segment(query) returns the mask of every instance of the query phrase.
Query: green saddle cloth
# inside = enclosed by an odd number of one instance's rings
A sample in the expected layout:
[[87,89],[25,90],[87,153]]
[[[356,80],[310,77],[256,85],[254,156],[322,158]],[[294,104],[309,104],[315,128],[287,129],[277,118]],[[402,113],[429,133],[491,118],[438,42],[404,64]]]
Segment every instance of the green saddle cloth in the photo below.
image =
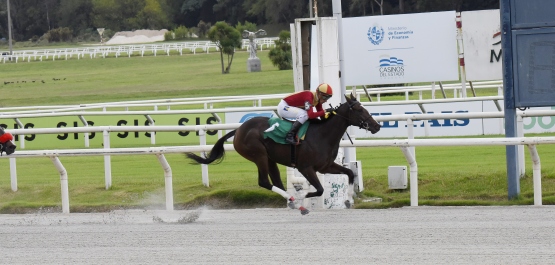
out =
[[[281,119],[277,117],[269,118],[268,124],[269,123],[270,128],[264,132],[264,139],[269,138],[273,139],[277,143],[284,144],[288,144],[285,140],[286,135],[292,127],[292,123],[288,121]],[[299,139],[304,140],[305,135],[308,128],[309,122],[307,121],[302,125],[297,134]]]

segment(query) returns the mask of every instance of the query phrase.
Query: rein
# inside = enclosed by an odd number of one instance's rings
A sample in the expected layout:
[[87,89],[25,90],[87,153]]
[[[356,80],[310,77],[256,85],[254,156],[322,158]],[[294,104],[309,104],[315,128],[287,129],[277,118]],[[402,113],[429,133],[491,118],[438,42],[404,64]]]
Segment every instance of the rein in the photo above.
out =
[[[349,111],[349,117],[346,117],[342,115],[336,113],[338,112],[334,111],[334,115],[341,117],[347,120],[350,120],[350,112],[352,111]],[[350,141],[353,146],[354,144],[348,132],[346,130],[345,133]],[[352,110],[352,107],[358,102],[354,102],[356,103],[349,104],[349,110]],[[360,127],[358,128],[363,129],[361,125],[358,126]],[[359,124],[362,124],[362,120],[361,123]]]
[[[335,111],[334,110],[334,115],[337,116],[341,117],[347,120],[350,120],[350,111],[349,112],[349,117],[344,116],[339,114]],[[360,104],[357,100],[356,102],[349,104],[349,110],[353,110],[352,109],[354,105],[355,106],[357,103]],[[361,121],[360,122],[358,126],[360,129],[364,129],[366,130],[368,129],[363,128],[362,125],[365,122]],[[350,140],[350,135],[349,138]],[[352,144],[352,139],[351,142]]]

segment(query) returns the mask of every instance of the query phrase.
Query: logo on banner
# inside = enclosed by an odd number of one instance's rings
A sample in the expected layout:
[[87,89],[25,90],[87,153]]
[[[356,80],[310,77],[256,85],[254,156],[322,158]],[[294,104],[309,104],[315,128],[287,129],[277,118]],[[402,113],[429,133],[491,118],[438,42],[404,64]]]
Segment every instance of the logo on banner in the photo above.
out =
[[401,26],[399,27],[388,27],[388,39],[391,40],[402,40],[407,39],[414,34],[413,30],[410,30],[406,27]]
[[502,53],[502,49],[498,48],[499,52],[497,54],[496,51],[497,47],[501,47],[500,46],[501,42],[501,33],[499,29],[498,31],[493,34],[493,38],[495,42],[491,45],[496,47],[492,48],[490,54],[490,63],[494,63],[494,61],[495,59],[495,62],[499,62],[501,58]]
[[379,65],[380,77],[383,78],[399,78],[404,77],[404,63],[403,59],[396,57],[388,55],[381,55],[379,61]]
[[375,25],[377,26],[370,27],[367,33],[368,38],[371,43],[375,45],[379,45],[383,40],[385,36],[385,33],[382,27]]

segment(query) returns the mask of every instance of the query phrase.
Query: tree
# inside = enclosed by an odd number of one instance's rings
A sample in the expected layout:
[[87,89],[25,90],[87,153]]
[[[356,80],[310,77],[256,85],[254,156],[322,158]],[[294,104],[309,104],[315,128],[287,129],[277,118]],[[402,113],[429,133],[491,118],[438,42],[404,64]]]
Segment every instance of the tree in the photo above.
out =
[[[236,29],[225,22],[221,21],[216,23],[213,27],[211,27],[208,33],[208,36],[211,41],[215,42],[218,47],[220,51],[221,59],[222,74],[226,74],[230,72],[230,69],[235,51],[235,48],[240,48],[242,43],[241,35]],[[224,54],[228,55],[227,56],[227,65],[224,71]]]
[[[292,23],[297,18],[308,17],[308,12],[305,1],[293,0],[245,0],[244,5],[246,11],[247,9],[247,14],[253,16],[260,18],[264,18],[265,22],[270,24],[281,23]],[[257,24],[266,24],[260,22]]]
[[91,15],[93,6],[91,0],[61,0],[60,4],[59,15],[59,27],[68,27],[72,29],[74,33],[80,34],[86,31],[87,29],[92,28],[92,20]]
[[257,30],[257,25],[253,23],[247,21],[243,24],[240,22],[237,23],[235,27],[237,31],[241,33],[245,30],[252,32],[256,32]]
[[200,38],[204,38],[210,28],[210,24],[205,23],[203,20],[202,20],[201,19],[197,25],[198,35]]
[[143,9],[138,13],[137,17],[141,25],[145,28],[154,30],[164,28],[170,26],[168,15],[165,11],[163,7],[165,4],[164,0],[145,0],[145,5]]
[[93,6],[93,17],[94,27],[108,28],[115,31],[128,30],[134,30],[142,28],[141,20],[138,16],[141,11],[146,7],[146,0],[120,0],[116,1],[112,0],[92,0]]
[[290,43],[288,41],[290,38],[290,31],[281,31],[279,35],[279,39],[275,41],[276,46],[269,51],[269,57],[273,65],[278,67],[280,71],[281,70],[287,70],[293,68],[292,63],[292,52]]
[[383,0],[374,0],[378,5],[380,8],[380,14],[383,15],[384,15],[383,10]]

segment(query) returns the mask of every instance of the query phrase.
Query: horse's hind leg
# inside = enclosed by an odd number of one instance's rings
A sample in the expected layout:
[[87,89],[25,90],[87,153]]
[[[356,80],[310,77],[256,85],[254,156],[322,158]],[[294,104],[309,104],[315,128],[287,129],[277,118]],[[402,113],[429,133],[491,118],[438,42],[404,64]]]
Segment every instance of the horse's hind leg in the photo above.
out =
[[277,170],[277,165],[271,163],[266,159],[265,161],[261,161],[255,162],[258,168],[258,174],[259,186],[267,189],[279,194],[287,200],[289,207],[295,209],[294,201],[295,201],[294,197],[288,194],[284,189],[281,180],[277,183],[274,181],[275,176],[271,178],[275,185],[271,185],[268,175],[272,176],[272,171],[274,167],[277,172],[279,179],[279,170]]

